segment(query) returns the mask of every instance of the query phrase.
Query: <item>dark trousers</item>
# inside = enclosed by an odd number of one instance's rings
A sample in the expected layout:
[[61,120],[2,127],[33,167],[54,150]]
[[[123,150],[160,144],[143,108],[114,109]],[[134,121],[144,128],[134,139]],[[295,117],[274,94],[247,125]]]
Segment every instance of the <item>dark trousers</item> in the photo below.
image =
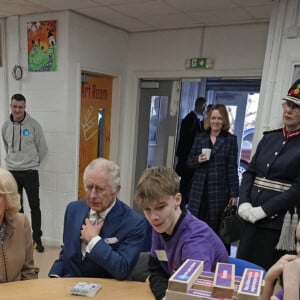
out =
[[175,170],[176,172],[180,177],[180,193],[182,194],[181,209],[185,208],[189,201],[190,193],[191,189],[194,170],[188,167],[186,163],[186,160],[182,158],[178,160]]
[[39,175],[37,170],[27,170],[25,171],[10,171],[13,175],[17,183],[18,187],[18,191],[20,195],[21,201],[21,207],[20,212],[24,213],[23,204],[23,188],[25,189],[31,211],[31,224],[33,232],[32,237],[33,235],[33,240],[37,242],[41,240],[42,233],[41,228],[41,212],[40,208],[39,189]]
[[180,192],[182,195],[182,197],[181,208],[185,207],[188,203],[190,195],[191,186],[192,182],[192,177],[181,177],[180,182]]
[[256,264],[268,270],[285,252],[277,250],[275,248],[279,239],[280,234],[280,230],[275,230],[264,228],[260,228],[255,225],[248,222],[245,222],[243,229],[237,252],[237,257],[251,262]]

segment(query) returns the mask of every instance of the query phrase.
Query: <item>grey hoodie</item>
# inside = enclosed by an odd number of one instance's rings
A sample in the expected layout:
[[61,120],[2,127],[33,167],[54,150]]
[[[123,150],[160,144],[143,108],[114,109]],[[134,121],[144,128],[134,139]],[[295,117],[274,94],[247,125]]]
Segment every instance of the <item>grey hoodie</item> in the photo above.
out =
[[6,159],[7,169],[15,171],[33,170],[37,170],[41,161],[43,160],[47,152],[47,147],[43,133],[42,129],[39,123],[34,119],[25,111],[25,118],[20,122],[14,122],[12,116],[3,124],[2,131],[2,137],[5,149],[7,154]]

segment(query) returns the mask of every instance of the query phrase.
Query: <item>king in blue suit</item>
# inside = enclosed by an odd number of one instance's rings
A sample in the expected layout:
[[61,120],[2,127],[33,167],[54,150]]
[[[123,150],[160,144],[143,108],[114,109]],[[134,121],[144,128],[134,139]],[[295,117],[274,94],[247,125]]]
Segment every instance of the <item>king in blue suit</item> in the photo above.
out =
[[[63,244],[59,257],[54,263],[49,272],[49,277],[91,277],[114,278],[121,280],[130,279],[130,274],[136,263],[140,252],[147,250],[149,226],[145,218],[135,212],[129,207],[117,198],[120,187],[119,167],[114,162],[99,158],[92,161],[86,168],[83,177],[86,194],[86,199],[69,203],[66,209],[64,221]],[[102,219],[99,223],[93,224],[92,220],[96,214]]]

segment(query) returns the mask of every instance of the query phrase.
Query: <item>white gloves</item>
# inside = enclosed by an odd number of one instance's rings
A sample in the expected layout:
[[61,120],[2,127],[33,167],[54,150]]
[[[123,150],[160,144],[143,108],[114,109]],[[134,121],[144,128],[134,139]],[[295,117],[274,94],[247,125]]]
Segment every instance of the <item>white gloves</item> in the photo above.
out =
[[263,210],[261,206],[257,207],[253,207],[250,209],[248,219],[249,217],[249,222],[253,223],[254,224],[255,222],[264,218],[267,216],[265,212]]
[[248,202],[244,202],[246,203],[243,203],[239,206],[238,211],[239,216],[243,219],[247,221],[249,221],[249,213],[250,209],[252,209],[253,208],[251,204]]
[[265,212],[263,210],[261,206],[257,207],[252,207],[252,206],[249,202],[245,202],[239,206],[238,213],[241,218],[254,224],[256,222],[266,217],[267,216]]

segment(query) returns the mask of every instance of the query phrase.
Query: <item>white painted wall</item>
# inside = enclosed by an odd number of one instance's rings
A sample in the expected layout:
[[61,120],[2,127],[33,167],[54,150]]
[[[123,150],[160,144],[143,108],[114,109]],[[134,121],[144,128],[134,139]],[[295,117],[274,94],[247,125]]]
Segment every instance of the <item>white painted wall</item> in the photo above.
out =
[[[119,77],[115,79],[116,85],[113,91],[115,98],[113,106],[112,147],[113,158],[118,161],[116,146],[119,134],[119,110],[120,94],[119,89],[123,89],[122,84],[122,79],[127,67],[127,33],[99,23],[92,20],[70,12],[61,12],[53,14],[44,14],[13,17],[1,21],[6,27],[6,39],[3,43],[7,53],[6,62],[9,71],[5,72],[6,67],[0,69],[0,85],[4,87],[0,95],[0,102],[1,106],[0,123],[2,124],[9,115],[8,103],[11,95],[17,92],[23,93],[27,100],[27,111],[40,122],[43,128],[49,149],[46,159],[40,169],[40,195],[41,201],[43,237],[46,242],[52,244],[59,244],[62,238],[63,218],[65,207],[69,201],[77,199],[77,180],[79,137],[80,91],[80,69],[117,76]],[[27,72],[27,38],[26,25],[28,21],[46,20],[57,19],[57,46],[58,68],[57,72]],[[11,77],[10,73],[15,63],[20,63],[24,67],[24,75],[22,80],[16,81]],[[1,158],[3,167],[5,167],[3,146]],[[29,215],[27,201],[25,209]]]
[[[65,80],[68,76],[67,68],[68,62],[67,44],[68,36],[67,32],[68,26],[68,17],[66,13],[61,12],[55,14],[33,15],[21,17],[11,17],[5,20],[5,30],[6,40],[3,46],[6,50],[6,56],[5,61],[7,72],[3,73],[2,80],[8,84],[4,86],[5,94],[1,95],[1,102],[6,108],[1,120],[1,125],[9,115],[8,105],[11,95],[15,93],[20,93],[24,94],[27,100],[27,111],[40,122],[43,128],[49,149],[48,154],[40,169],[40,193],[42,216],[42,229],[44,233],[44,237],[57,241],[62,232],[61,227],[61,222],[63,214],[60,210],[56,210],[58,204],[64,206],[70,200],[70,195],[74,189],[74,184],[71,185],[68,177],[74,170],[71,157],[75,157],[75,143],[70,147],[72,140],[67,138],[71,133],[68,117],[72,114],[72,107],[69,109],[61,99],[68,99],[68,87]],[[27,55],[27,22],[41,20],[50,20],[57,19],[59,26],[57,40],[61,41],[58,46],[58,72],[28,72]],[[22,80],[17,81],[12,78],[11,72],[15,64],[20,64],[23,68],[23,76]],[[4,167],[4,155],[1,160]],[[28,212],[27,200],[25,208]]]
[[261,96],[264,101],[260,101],[258,109],[256,128],[259,129],[255,131],[254,140],[256,145],[264,132],[262,131],[278,128],[282,126],[282,97],[286,95],[294,80],[294,69],[296,65],[300,66],[300,13],[299,9],[300,5],[300,0],[274,0],[272,13],[269,30],[263,72],[261,88]]
[[[138,113],[138,79],[141,78],[189,78],[212,77],[216,76],[225,77],[260,77],[262,73],[268,29],[268,24],[264,23],[260,24],[251,24],[236,26],[220,26],[205,28],[198,28],[178,30],[169,30],[157,32],[136,33],[130,34],[129,39],[128,90],[126,98],[127,104],[123,112],[128,117],[126,122],[123,127],[123,136],[127,138],[122,141],[123,148],[128,150],[123,165],[123,175],[126,180],[126,195],[132,195],[134,190],[134,172],[135,168],[134,163],[137,149],[136,138],[137,122],[136,117]],[[186,70],[184,64],[186,58],[192,58],[194,57],[208,57],[214,59],[214,66],[212,69],[193,70]],[[135,134],[128,136],[127,132],[135,132]]]
[[[137,33],[130,34],[129,43],[129,70],[139,72],[155,72],[165,75],[184,76],[188,77],[225,75],[240,76],[240,72],[245,76],[260,76],[262,71],[262,65],[264,61],[266,42],[269,24],[264,23],[260,24],[248,24],[236,26],[219,26],[204,28],[200,28],[177,30],[169,30],[157,32]],[[184,65],[185,59],[193,57],[210,57],[214,59],[214,67],[211,69],[196,71],[198,70],[186,71]]]
[[[10,96],[17,91],[23,93],[28,100],[28,112],[39,120],[44,130],[49,149],[45,163],[40,167],[41,191],[42,227],[44,234],[44,240],[48,243],[59,244],[62,237],[63,214],[67,203],[77,197],[77,178],[79,131],[80,85],[80,70],[114,75],[111,135],[111,158],[119,163],[121,168],[121,188],[120,198],[131,205],[133,192],[133,174],[136,150],[138,78],[170,78],[216,76],[261,76],[267,37],[268,24],[202,28],[128,34],[124,32],[71,12],[56,12],[58,13],[31,15],[1,19],[1,32],[5,32],[4,49],[7,54],[4,65],[0,70],[0,103],[1,107],[0,120],[1,125],[9,114],[8,105]],[[57,45],[58,67],[57,72],[44,72],[30,73],[26,70],[27,64],[26,25],[28,21],[57,19],[58,25]],[[213,57],[216,65],[210,70],[184,70],[184,59],[199,56]],[[25,67],[24,78],[17,82],[9,75],[16,62]],[[3,149],[1,144],[1,161],[4,162]]]

